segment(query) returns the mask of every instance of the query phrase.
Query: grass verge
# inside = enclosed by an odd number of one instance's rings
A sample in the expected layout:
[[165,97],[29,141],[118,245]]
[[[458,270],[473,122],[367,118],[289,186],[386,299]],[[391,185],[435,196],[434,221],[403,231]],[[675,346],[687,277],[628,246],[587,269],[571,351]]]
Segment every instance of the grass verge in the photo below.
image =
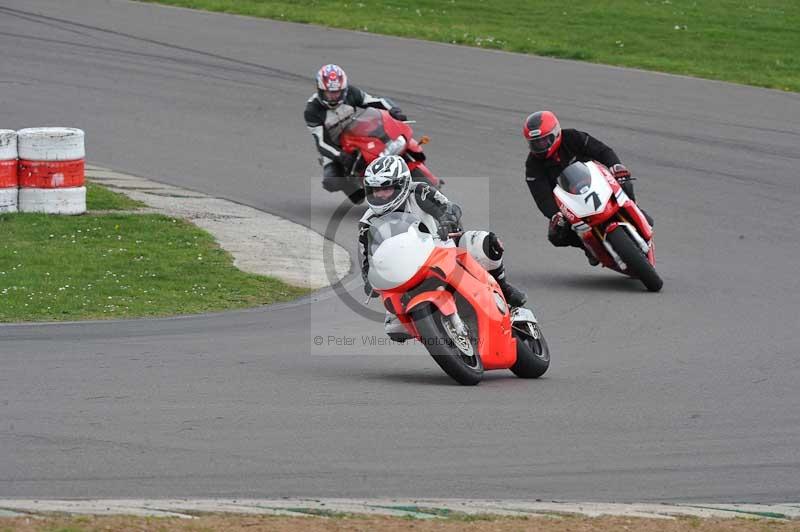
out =
[[145,207],[144,203],[130,198],[124,195],[112,191],[105,187],[92,183],[87,183],[87,207],[93,211],[122,210],[136,210]]
[[558,532],[617,532],[623,530],[627,532],[682,532],[688,530],[700,532],[796,532],[800,530],[799,523],[746,519],[713,519],[681,518],[673,520],[613,517],[590,518],[586,517],[568,517],[560,519],[543,517],[489,517],[479,520],[447,519],[433,519],[427,520],[385,517],[349,516],[328,518],[322,517],[295,518],[262,516],[204,515],[195,519],[155,518],[119,516],[90,516],[31,518],[0,518],[0,532],[65,532],[128,531],[199,532],[223,530],[227,532],[295,531],[312,532],[345,531],[371,531],[380,530],[390,532],[412,530],[418,532],[434,531],[439,532],[484,531],[502,532],[521,531]]
[[[5,236],[0,243],[0,322],[112,319],[198,313],[248,307],[293,299],[309,291],[290,286],[276,279],[242,272],[233,266],[232,257],[218,246],[210,234],[184,221],[155,214],[93,214],[75,217],[34,214],[0,214],[0,234]],[[140,204],[93,184],[87,197],[90,210],[133,209]]]
[[653,70],[735,82],[790,91],[800,91],[800,3],[795,0],[727,0],[707,1],[685,0],[566,0],[556,3],[538,0],[149,0],[142,0],[192,8],[262,17],[475,46]]

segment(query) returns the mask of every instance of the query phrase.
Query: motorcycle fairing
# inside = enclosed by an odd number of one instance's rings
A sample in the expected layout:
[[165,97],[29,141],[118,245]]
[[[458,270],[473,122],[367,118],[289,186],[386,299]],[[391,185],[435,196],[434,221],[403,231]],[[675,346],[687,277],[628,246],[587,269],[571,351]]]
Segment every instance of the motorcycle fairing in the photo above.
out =
[[382,241],[380,245],[368,258],[370,266],[368,274],[368,279],[373,288],[380,290],[390,290],[406,284],[417,276],[430,257],[436,247],[433,237],[429,233],[425,233],[419,230],[419,223],[416,223],[405,232],[391,237]]
[[554,194],[560,202],[574,217],[585,218],[602,213],[606,208],[613,193],[612,187],[608,182],[604,173],[593,162],[584,165],[590,173],[590,181],[575,193],[571,193],[564,189],[560,184],[554,188]]

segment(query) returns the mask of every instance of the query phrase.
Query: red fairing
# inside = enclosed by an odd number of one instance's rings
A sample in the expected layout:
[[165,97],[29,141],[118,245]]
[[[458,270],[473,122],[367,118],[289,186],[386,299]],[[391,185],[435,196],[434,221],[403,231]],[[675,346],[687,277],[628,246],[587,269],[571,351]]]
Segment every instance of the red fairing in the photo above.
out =
[[616,197],[612,196],[601,213],[600,213],[587,217],[586,221],[590,226],[594,227],[604,222],[614,216],[619,210],[619,206],[616,201]]
[[413,138],[413,131],[411,127],[404,122],[395,119],[386,111],[381,111],[383,121],[384,129],[391,139],[395,139],[401,136],[405,137],[407,141]]
[[630,201],[629,200],[623,208],[626,214],[637,229],[645,241],[650,241],[653,236],[653,230],[646,218],[638,207],[634,202]]
[[409,138],[407,135],[407,150],[411,152],[417,153],[421,153],[424,151],[423,150],[421,146],[414,138]]
[[[370,108],[358,115],[355,121],[344,129],[339,140],[343,151],[350,153],[360,152],[367,165],[378,157],[385,150],[387,141],[397,139],[402,136],[406,141],[406,149],[401,155],[408,152],[419,153],[423,152],[421,145],[413,137],[413,131],[409,125],[404,122],[394,119],[387,111]],[[431,185],[438,188],[441,184],[439,179],[420,161],[407,154],[405,158],[412,173],[417,169],[425,176],[425,180]]]

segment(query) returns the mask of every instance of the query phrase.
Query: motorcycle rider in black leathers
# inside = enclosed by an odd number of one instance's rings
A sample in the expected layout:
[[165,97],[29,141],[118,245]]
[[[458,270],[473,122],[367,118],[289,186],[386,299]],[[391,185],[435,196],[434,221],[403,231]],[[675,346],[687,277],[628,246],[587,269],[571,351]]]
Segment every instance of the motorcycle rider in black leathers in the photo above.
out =
[[529,144],[529,152],[526,162],[526,181],[538,208],[550,221],[548,231],[548,239],[555,246],[570,246],[583,248],[591,265],[597,265],[598,261],[591,252],[584,249],[581,238],[572,230],[560,211],[554,199],[553,191],[558,177],[565,168],[575,161],[597,161],[608,167],[627,195],[635,201],[633,186],[630,180],[631,174],[611,148],[585,132],[574,129],[562,129],[555,115],[549,111],[539,111],[528,116],[523,127],[523,135]]
[[[375,295],[368,280],[369,262],[369,230],[374,220],[382,215],[396,211],[409,212],[419,218],[431,234],[438,235],[445,242],[451,233],[461,232],[461,208],[449,200],[440,192],[426,183],[412,181],[409,169],[405,161],[399,156],[392,155],[377,158],[366,168],[364,180],[366,199],[369,208],[359,222],[359,249],[364,287],[366,295]],[[519,307],[525,304],[527,298],[525,294],[511,285],[507,280],[502,260],[504,246],[494,233],[486,231],[463,231],[456,241],[456,245],[463,248],[496,279],[509,305],[513,307]],[[409,338],[405,328],[396,316],[387,311],[385,329],[388,336],[394,340],[401,341]]]
[[[321,67],[316,76],[317,91],[307,102],[304,113],[305,121],[315,141],[320,156],[320,162],[323,167],[323,188],[330,192],[344,190],[348,183],[346,178],[352,170],[356,156],[340,150],[339,138],[343,124],[360,108],[372,107],[387,110],[393,118],[403,121],[407,119],[406,115],[388,99],[374,97],[362,90],[349,84],[345,72],[337,65],[329,64]],[[345,190],[354,202],[363,201],[363,191],[359,188],[352,190]]]

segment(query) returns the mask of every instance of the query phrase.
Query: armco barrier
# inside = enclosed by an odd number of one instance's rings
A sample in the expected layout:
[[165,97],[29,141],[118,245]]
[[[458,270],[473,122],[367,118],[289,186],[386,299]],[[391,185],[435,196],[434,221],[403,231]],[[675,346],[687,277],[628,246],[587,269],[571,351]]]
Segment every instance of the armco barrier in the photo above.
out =
[[83,214],[86,210],[86,195],[84,169],[85,160],[84,132],[80,129],[56,127],[26,128],[17,132],[19,160],[18,168],[19,190],[19,212],[39,212],[57,214]]
[[9,130],[0,130],[0,213],[18,212],[18,188],[17,165],[17,135],[15,131]]

